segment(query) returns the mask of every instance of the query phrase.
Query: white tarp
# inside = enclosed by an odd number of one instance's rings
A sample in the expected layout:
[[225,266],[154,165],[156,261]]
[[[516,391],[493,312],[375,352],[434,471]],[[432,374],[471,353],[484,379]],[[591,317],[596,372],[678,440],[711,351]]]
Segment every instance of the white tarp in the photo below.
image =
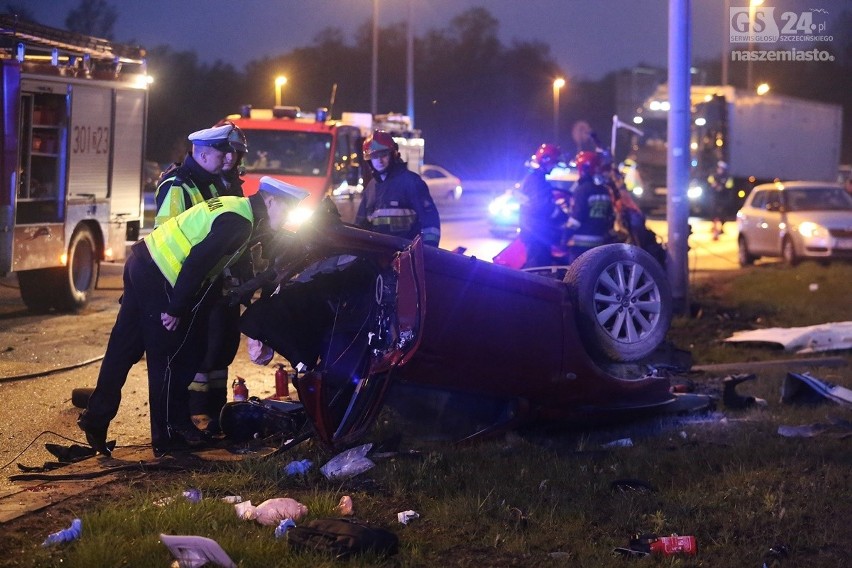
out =
[[852,349],[852,321],[820,324],[806,327],[784,328],[770,328],[758,330],[739,331],[723,341],[730,342],[749,342],[772,343],[780,344],[785,350],[800,353],[810,353],[824,351]]

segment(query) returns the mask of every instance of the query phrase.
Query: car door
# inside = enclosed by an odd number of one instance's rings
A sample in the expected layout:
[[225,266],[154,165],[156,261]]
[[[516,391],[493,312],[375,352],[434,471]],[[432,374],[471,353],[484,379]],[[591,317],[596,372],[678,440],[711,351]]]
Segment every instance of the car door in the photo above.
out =
[[767,190],[761,207],[756,207],[752,209],[753,219],[751,228],[754,235],[751,246],[752,250],[758,254],[776,256],[780,255],[780,239],[779,235],[782,211],[782,199],[781,192],[777,190]]

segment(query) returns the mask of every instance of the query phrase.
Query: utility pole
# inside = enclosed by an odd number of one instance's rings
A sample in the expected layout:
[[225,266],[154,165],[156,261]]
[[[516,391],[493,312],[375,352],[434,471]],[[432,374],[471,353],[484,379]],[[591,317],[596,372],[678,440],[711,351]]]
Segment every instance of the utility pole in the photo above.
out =
[[410,120],[411,127],[413,130],[415,121],[414,98],[414,34],[413,29],[414,25],[413,12],[413,4],[414,0],[409,0],[408,9],[407,37],[406,77],[407,93],[407,114]]
[[668,230],[667,273],[671,289],[674,313],[683,314],[688,312],[688,238],[690,230],[688,222],[689,207],[687,192],[689,178],[690,156],[689,136],[691,119],[690,106],[691,75],[690,70],[691,52],[691,0],[669,0],[668,33],[668,78],[670,105],[668,120],[667,171],[667,212]]
[[378,79],[378,38],[379,28],[378,23],[379,9],[378,4],[379,0],[373,0],[372,44],[372,61],[371,84],[371,112],[374,117],[377,113]]

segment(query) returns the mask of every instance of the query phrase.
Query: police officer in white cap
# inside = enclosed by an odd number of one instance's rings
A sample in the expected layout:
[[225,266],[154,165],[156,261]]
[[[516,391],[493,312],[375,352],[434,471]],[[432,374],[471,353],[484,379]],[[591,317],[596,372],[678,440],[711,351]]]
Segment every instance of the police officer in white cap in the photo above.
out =
[[123,387],[130,369],[143,355],[147,357],[152,448],[155,455],[205,446],[205,440],[190,420],[187,404],[189,386],[204,354],[204,341],[210,306],[216,299],[209,294],[211,285],[224,269],[234,264],[246,250],[283,224],[289,211],[309,194],[305,190],[264,176],[258,192],[250,197],[222,196],[207,200],[168,220],[133,246],[125,264],[123,297],[101,366],[96,386],[78,422],[92,448],[105,455],[111,454],[106,442],[108,426],[118,411]]
[[[214,127],[194,132],[187,137],[194,144],[182,163],[175,163],[161,175],[155,196],[157,212],[155,226],[205,200],[222,195],[243,196],[239,165],[248,148],[246,137],[242,130],[229,120]],[[239,322],[240,305],[231,305],[227,296],[223,294],[224,282],[237,282],[251,278],[253,274],[249,269],[242,275],[237,267],[229,269],[214,285],[210,292],[220,299],[211,308],[206,345],[206,354],[189,387],[189,410],[193,423],[209,437],[219,432],[218,417],[227,400],[228,368],[236,355],[240,342]]]
[[224,125],[197,131],[187,136],[192,145],[192,149],[185,157],[182,163],[173,163],[161,176],[155,193],[156,209],[155,226],[159,225],[169,218],[177,215],[194,205],[208,199],[222,195],[241,195],[241,193],[230,192],[222,177],[223,167],[227,159],[232,159],[239,149],[235,133],[236,125],[229,123]]

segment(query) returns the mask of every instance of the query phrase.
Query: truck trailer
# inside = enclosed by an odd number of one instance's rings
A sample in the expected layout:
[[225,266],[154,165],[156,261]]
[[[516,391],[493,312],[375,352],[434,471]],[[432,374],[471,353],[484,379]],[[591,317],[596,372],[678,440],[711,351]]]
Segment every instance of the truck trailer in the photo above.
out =
[[142,188],[148,80],[144,50],[54,28],[24,22],[9,14],[0,16],[0,72],[3,86],[0,118],[4,131],[0,152],[0,275],[16,273],[23,302],[33,311],[75,311],[86,305],[96,285],[101,261],[124,260],[127,241],[138,240],[142,213]]
[[[837,175],[841,149],[842,107],[838,105],[773,94],[762,95],[728,86],[693,86],[691,90],[691,129],[690,134],[691,178],[688,194],[692,212],[700,214],[706,212],[709,206],[707,179],[715,170],[718,162],[726,162],[729,175],[733,178],[737,204],[741,204],[754,185],[780,180],[834,181]],[[649,210],[665,206],[667,192],[666,181],[668,92],[664,84],[644,104],[633,120],[643,131],[643,136],[635,139],[635,161],[640,181],[634,191],[640,205]]]

